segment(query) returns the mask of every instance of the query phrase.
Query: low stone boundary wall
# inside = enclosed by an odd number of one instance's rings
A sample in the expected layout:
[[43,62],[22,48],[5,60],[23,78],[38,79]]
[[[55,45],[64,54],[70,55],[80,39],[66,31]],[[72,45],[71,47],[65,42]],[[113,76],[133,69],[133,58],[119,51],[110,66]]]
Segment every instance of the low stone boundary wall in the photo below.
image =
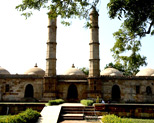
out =
[[42,112],[41,111],[45,105],[44,103],[0,103],[0,115],[13,114],[17,114],[21,112],[26,110],[28,108],[32,108],[30,109],[37,110],[38,112]]
[[99,104],[94,104],[95,108],[96,111],[100,111],[100,114],[103,114],[105,112],[108,114],[114,114],[121,117],[125,117],[140,118],[147,118],[154,119],[154,104],[101,104],[97,103]]

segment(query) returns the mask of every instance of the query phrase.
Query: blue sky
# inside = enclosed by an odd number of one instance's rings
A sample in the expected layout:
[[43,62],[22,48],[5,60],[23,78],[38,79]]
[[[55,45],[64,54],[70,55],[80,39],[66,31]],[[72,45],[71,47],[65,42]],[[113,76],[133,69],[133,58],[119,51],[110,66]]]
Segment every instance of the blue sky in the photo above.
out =
[[[31,17],[26,20],[25,21],[25,17],[21,16],[19,12],[14,7],[19,4],[19,1],[3,0],[0,5],[0,13],[1,17],[0,22],[0,66],[8,70],[10,73],[15,74],[15,73],[22,74],[26,71],[31,68],[37,63],[39,67],[45,70],[46,64],[46,49],[47,33],[48,35],[47,29],[48,19],[45,11],[35,11],[32,17]],[[90,36],[89,29],[83,28],[85,20],[80,20],[78,19],[72,20],[72,24],[70,27],[66,27],[60,24],[60,18],[58,18],[57,33],[57,74],[61,74],[69,68],[74,63],[77,68],[85,67],[89,67],[89,44]],[[113,47],[115,40],[112,34],[120,28],[121,22],[117,19],[111,20],[108,16],[107,12],[107,8],[106,6],[109,0],[103,0],[99,6],[100,10],[99,11],[99,31],[100,53],[100,69],[103,70],[106,64],[113,61],[112,54],[109,50]],[[141,54],[147,56],[148,68],[154,68],[153,45],[154,47],[154,37],[150,36],[146,36],[148,37],[142,39],[142,43]]]

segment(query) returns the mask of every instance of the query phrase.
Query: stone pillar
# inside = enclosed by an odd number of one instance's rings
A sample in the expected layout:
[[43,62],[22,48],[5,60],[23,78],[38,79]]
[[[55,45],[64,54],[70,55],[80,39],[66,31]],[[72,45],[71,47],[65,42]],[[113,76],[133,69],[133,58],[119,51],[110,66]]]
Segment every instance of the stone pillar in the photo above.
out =
[[100,66],[99,61],[100,63],[99,54],[99,32],[98,21],[98,17],[99,15],[95,8],[93,8],[92,12],[90,14],[90,25],[91,23],[90,28],[90,44],[89,42],[90,48],[90,56],[89,63],[90,61],[89,72],[89,77],[96,77],[100,76]]
[[56,76],[56,45],[57,45],[56,41],[56,37],[57,23],[57,19],[48,19],[49,23],[48,21],[48,36],[47,45],[47,49],[46,64],[46,71],[45,76]]

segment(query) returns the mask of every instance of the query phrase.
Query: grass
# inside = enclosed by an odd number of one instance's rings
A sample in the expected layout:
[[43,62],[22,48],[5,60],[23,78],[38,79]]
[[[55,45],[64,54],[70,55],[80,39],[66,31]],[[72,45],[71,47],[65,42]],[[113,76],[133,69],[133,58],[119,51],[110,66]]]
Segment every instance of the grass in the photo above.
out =
[[128,118],[121,118],[123,119],[130,120],[134,123],[154,123],[154,119],[140,119]]
[[102,120],[103,123],[154,123],[154,119],[141,119],[127,118],[122,118],[112,114],[113,115],[104,115],[101,120]]

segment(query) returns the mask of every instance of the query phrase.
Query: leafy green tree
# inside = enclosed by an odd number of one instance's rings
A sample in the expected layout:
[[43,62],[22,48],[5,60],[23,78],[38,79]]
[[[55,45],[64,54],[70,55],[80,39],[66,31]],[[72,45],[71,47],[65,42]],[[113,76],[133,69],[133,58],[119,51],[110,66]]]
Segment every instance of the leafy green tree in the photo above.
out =
[[153,30],[154,24],[154,0],[110,0],[110,1],[107,6],[108,6],[109,12],[109,17],[113,19],[116,17],[121,20],[122,18],[124,21],[123,23],[126,28],[127,28],[133,33],[136,35],[140,35],[138,36],[143,37],[147,34],[149,34],[153,35],[154,33],[154,28]]
[[89,75],[89,69],[85,67],[81,68],[78,69],[81,70],[85,75]]
[[147,65],[146,61],[146,57],[139,54],[140,48],[141,46],[140,37],[136,35],[132,32],[126,27],[123,25],[122,24],[122,28],[118,30],[118,31],[113,34],[116,40],[116,41],[112,49],[110,50],[113,52],[113,56],[115,63],[116,64],[111,63],[105,67],[110,66],[111,66],[123,72],[124,72],[125,75],[134,75],[139,71],[139,67],[142,66]]
[[[26,18],[32,15],[32,10],[39,10],[39,12],[42,8],[47,10],[47,14],[48,13],[50,18],[52,19],[58,17],[56,16],[61,16],[62,19],[67,19],[77,17],[81,18],[88,19],[90,9],[94,7],[98,4],[99,0],[91,0],[93,1],[85,0],[23,0],[21,5],[16,6],[16,9],[22,12],[22,15],[26,16]],[[69,25],[69,23],[65,21],[62,21],[63,24]]]

